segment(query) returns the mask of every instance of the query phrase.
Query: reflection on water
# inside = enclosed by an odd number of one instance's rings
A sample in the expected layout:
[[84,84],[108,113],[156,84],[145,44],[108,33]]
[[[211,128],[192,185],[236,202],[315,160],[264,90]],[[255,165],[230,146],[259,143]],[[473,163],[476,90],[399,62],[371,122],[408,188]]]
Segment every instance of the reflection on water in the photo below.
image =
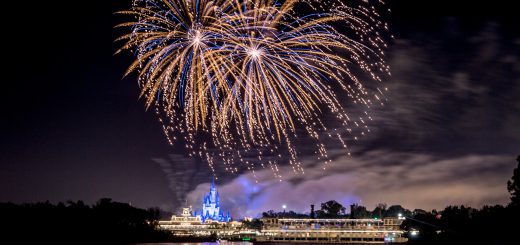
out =
[[150,243],[136,244],[139,245],[253,245],[253,243],[249,242],[241,242],[237,241],[233,242],[229,241],[222,241],[220,242],[213,242],[195,243]]

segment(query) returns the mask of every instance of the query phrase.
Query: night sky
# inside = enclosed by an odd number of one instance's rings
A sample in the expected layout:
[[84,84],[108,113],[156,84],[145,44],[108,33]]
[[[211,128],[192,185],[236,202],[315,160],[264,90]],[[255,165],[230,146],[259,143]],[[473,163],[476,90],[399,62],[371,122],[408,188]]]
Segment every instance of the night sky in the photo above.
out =
[[[307,211],[309,205],[335,199],[346,205],[355,202],[372,208],[376,203],[401,204],[407,208],[440,208],[452,204],[464,204],[478,207],[484,204],[504,204],[508,202],[506,183],[511,176],[520,147],[520,19],[514,12],[513,1],[493,1],[487,4],[477,4],[472,1],[393,1],[386,5],[393,10],[388,18],[394,39],[389,41],[388,60],[393,75],[386,80],[388,104],[373,111],[372,133],[355,144],[354,156],[347,158],[335,149],[330,149],[334,159],[332,167],[323,172],[310,156],[303,156],[306,166],[306,175],[291,175],[289,170],[284,183],[275,180],[269,170],[259,172],[259,184],[255,185],[249,173],[235,174],[217,173],[224,209],[230,209],[234,215],[252,215],[270,209],[280,210],[283,203],[295,211]],[[4,11],[17,13],[17,18],[2,16],[2,109],[0,143],[0,202],[20,202],[83,200],[91,204],[103,196],[142,207],[156,206],[174,212],[185,199],[197,206],[208,187],[212,175],[204,161],[188,158],[183,150],[170,147],[153,112],[145,112],[144,102],[138,99],[139,89],[135,76],[121,78],[132,59],[130,54],[113,56],[119,45],[113,42],[120,33],[112,27],[125,19],[112,13],[130,6],[130,0],[112,1],[96,0],[65,5],[54,1],[11,1],[3,7]]]

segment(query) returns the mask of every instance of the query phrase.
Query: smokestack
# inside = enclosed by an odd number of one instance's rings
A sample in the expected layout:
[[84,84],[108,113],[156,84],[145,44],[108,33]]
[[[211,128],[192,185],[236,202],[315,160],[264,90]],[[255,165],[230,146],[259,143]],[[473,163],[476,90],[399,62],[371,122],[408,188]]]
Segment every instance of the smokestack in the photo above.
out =
[[351,204],[350,207],[350,218],[353,219],[355,218],[355,210],[357,205],[355,204]]
[[311,206],[310,218],[313,219],[315,218],[314,205],[314,204],[309,205]]

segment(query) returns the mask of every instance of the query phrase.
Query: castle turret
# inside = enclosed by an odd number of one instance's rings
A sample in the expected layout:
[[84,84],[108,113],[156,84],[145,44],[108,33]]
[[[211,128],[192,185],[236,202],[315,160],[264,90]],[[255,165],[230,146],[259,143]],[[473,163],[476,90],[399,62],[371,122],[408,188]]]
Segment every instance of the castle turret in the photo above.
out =
[[220,196],[217,190],[214,179],[213,177],[212,181],[209,193],[208,193],[204,196],[203,201],[201,214],[201,218],[204,222],[207,219],[219,221],[226,222],[230,220],[229,211],[228,214],[229,218],[224,216],[222,211],[220,209]]

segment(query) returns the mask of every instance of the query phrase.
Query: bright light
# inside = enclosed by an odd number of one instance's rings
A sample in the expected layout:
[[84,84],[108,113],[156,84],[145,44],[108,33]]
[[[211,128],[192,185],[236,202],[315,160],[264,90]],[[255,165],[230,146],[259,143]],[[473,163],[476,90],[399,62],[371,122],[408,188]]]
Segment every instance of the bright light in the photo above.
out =
[[[307,146],[321,168],[329,169],[333,157],[326,146],[338,145],[347,156],[350,150],[347,143],[371,132],[367,125],[373,119],[364,108],[385,103],[386,96],[381,95],[384,87],[378,88],[390,73],[385,54],[387,50],[385,40],[391,40],[384,18],[379,16],[377,9],[386,9],[382,3],[351,6],[343,0],[328,0],[324,1],[222,0],[133,0],[129,10],[117,12],[128,16],[131,21],[116,26],[126,29],[117,40],[122,46],[116,52],[129,51],[135,59],[127,70],[125,76],[135,71],[144,107],[155,112],[169,144],[173,146],[183,145],[188,156],[203,159],[211,170],[222,169],[232,174],[248,169],[255,176],[255,171],[270,170],[281,183],[283,172],[298,175],[304,175],[304,165],[297,153]],[[290,163],[292,171],[286,170],[274,157]],[[255,163],[246,163],[243,159],[255,156]],[[309,5],[308,11],[299,11],[303,5]],[[330,115],[330,120],[323,121],[323,114]],[[358,109],[367,112],[353,116]],[[348,124],[356,127],[335,127]],[[327,135],[319,140],[318,135]]]
[[282,204],[282,208],[285,209],[288,207],[284,204],[283,206]]
[[262,51],[256,48],[252,48],[247,52],[252,58],[257,59],[262,55]]
[[198,30],[193,34],[192,35],[192,41],[193,45],[199,45],[201,42],[202,35],[201,34],[199,30]]
[[410,236],[414,236],[418,235],[418,231],[414,230],[412,230],[410,234],[412,235]]
[[403,220],[407,218],[403,217],[402,213],[398,213],[398,219]]

